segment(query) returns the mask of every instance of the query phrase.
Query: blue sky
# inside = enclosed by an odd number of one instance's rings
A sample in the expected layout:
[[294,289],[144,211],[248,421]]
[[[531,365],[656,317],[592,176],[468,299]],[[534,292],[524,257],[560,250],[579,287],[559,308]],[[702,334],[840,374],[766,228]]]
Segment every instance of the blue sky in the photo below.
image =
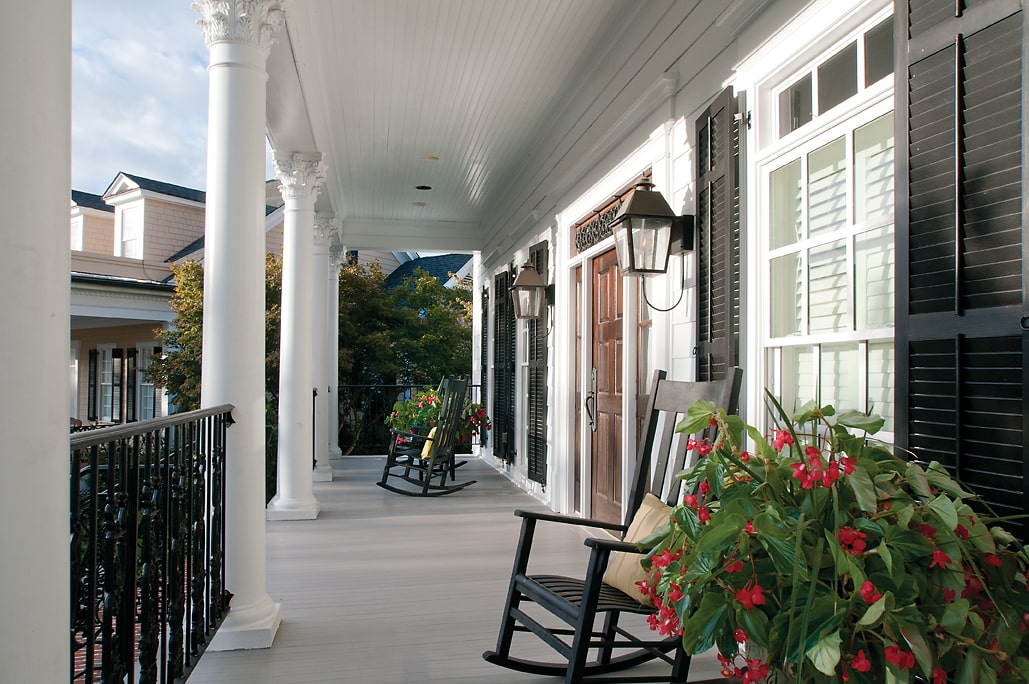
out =
[[72,189],[101,194],[120,171],[199,189],[206,188],[207,71],[208,52],[190,0],[73,0],[72,111]]

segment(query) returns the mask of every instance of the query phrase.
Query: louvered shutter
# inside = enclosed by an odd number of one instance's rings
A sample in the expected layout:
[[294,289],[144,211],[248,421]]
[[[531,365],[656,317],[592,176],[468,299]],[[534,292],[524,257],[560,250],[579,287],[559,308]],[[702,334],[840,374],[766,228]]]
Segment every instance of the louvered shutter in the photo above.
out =
[[87,388],[87,419],[95,422],[98,418],[98,394],[97,390],[98,376],[98,368],[99,354],[97,349],[92,349],[88,351]]
[[731,87],[720,93],[696,123],[697,157],[698,162],[696,211],[698,274],[698,380],[723,379],[728,368],[739,364],[740,278],[740,219],[738,170],[742,142],[736,117],[736,104]]
[[137,364],[137,350],[134,348],[125,349],[125,383],[126,405],[126,422],[134,422],[138,419],[136,406],[137,400],[138,375]]
[[513,462],[515,455],[515,368],[516,334],[513,306],[509,292],[512,282],[511,272],[505,271],[496,276],[494,283],[495,304],[494,302],[493,409],[494,456],[504,461]]
[[[548,319],[545,317],[528,321],[529,327],[528,336],[527,441],[528,479],[546,485],[547,479],[547,425],[548,403]],[[549,258],[548,243],[542,242],[530,247],[529,259],[533,266],[540,274],[545,282],[548,280]]]
[[111,418],[112,422],[117,423],[122,422],[122,389],[125,383],[124,370],[124,349],[113,349],[111,353],[112,355],[112,410]]
[[[488,392],[487,394],[489,359],[489,290],[487,286],[482,289],[481,310],[480,367],[480,391],[478,400],[484,407],[488,405]],[[482,447],[488,446],[488,431],[482,431],[479,435],[479,442]]]
[[896,10],[909,30],[898,35],[900,60],[897,75],[898,109],[907,109],[896,117],[899,162],[897,177],[897,440],[922,461],[938,460],[984,497],[1000,516],[1026,513],[1027,423],[1029,412],[1024,388],[1029,377],[1025,362],[1029,341],[1026,331],[1025,210],[1023,204],[1022,95],[1024,28],[1018,1],[990,0],[962,3],[951,0],[914,0]]

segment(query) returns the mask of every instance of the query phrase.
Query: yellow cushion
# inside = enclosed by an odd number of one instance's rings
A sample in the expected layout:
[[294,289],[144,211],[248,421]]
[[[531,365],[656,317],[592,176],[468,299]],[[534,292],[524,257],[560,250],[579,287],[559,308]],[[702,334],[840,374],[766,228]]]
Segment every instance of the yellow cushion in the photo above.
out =
[[[644,556],[638,554],[612,552],[604,578],[605,583],[622,591],[631,596],[644,605],[653,605],[652,599],[642,594],[635,582],[643,580],[652,581],[655,573],[644,570],[640,562]],[[636,513],[624,537],[624,541],[634,543],[645,538],[653,533],[668,521],[672,509],[651,493],[647,493],[640,507]]]
[[432,427],[429,432],[424,443],[421,453],[421,460],[427,460],[430,458],[432,449],[434,443],[433,440],[437,430],[437,427]]

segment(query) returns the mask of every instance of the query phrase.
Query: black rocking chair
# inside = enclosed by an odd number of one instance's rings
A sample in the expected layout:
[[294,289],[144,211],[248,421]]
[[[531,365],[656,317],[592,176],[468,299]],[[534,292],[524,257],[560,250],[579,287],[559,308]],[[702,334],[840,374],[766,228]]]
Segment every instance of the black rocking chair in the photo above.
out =
[[[439,496],[454,493],[476,482],[473,480],[453,484],[457,468],[465,463],[455,461],[455,451],[459,421],[463,407],[468,383],[466,379],[447,378],[440,385],[441,406],[437,424],[427,433],[391,430],[392,435],[385,465],[378,485],[390,491],[409,496]],[[407,484],[396,485],[389,482],[390,478],[398,479]]]
[[[656,498],[671,506],[678,502],[680,483],[673,476],[684,468],[686,459],[685,436],[673,434],[678,419],[696,400],[708,400],[732,413],[736,411],[743,371],[733,367],[725,380],[699,383],[666,381],[664,371],[655,371],[646,420],[640,442],[626,520],[623,525],[556,514],[516,510],[523,521],[496,651],[482,653],[486,661],[521,672],[562,677],[567,684],[586,682],[686,682],[690,662],[679,637],[660,639],[644,626],[634,630],[618,625],[621,613],[647,615],[657,612],[653,606],[605,582],[608,564],[638,565],[639,553],[634,542],[588,537],[583,543],[592,550],[584,579],[541,574],[527,574],[531,547],[537,521],[586,526],[608,530],[622,538],[633,538],[640,522],[630,524],[639,509],[641,519],[648,510],[658,521],[667,520],[667,510]],[[563,656],[562,662],[544,662],[513,657],[510,653],[515,632],[531,632]],[[604,676],[659,658],[672,666],[669,674],[626,676]],[[545,626],[522,608],[523,601],[534,603],[565,624],[557,627]],[[595,625],[598,614],[606,616],[599,632]],[[619,552],[626,556],[612,559],[612,552]],[[595,659],[588,660],[590,651],[595,651]]]

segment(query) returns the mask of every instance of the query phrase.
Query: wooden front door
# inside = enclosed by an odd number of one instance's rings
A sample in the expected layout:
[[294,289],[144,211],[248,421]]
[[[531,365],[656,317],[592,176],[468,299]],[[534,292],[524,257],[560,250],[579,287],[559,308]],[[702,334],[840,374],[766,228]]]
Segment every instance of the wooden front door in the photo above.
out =
[[593,261],[592,272],[592,357],[590,401],[593,427],[590,451],[591,477],[591,517],[614,522],[621,522],[622,459],[621,454],[622,428],[622,392],[623,312],[622,279],[613,248]]

